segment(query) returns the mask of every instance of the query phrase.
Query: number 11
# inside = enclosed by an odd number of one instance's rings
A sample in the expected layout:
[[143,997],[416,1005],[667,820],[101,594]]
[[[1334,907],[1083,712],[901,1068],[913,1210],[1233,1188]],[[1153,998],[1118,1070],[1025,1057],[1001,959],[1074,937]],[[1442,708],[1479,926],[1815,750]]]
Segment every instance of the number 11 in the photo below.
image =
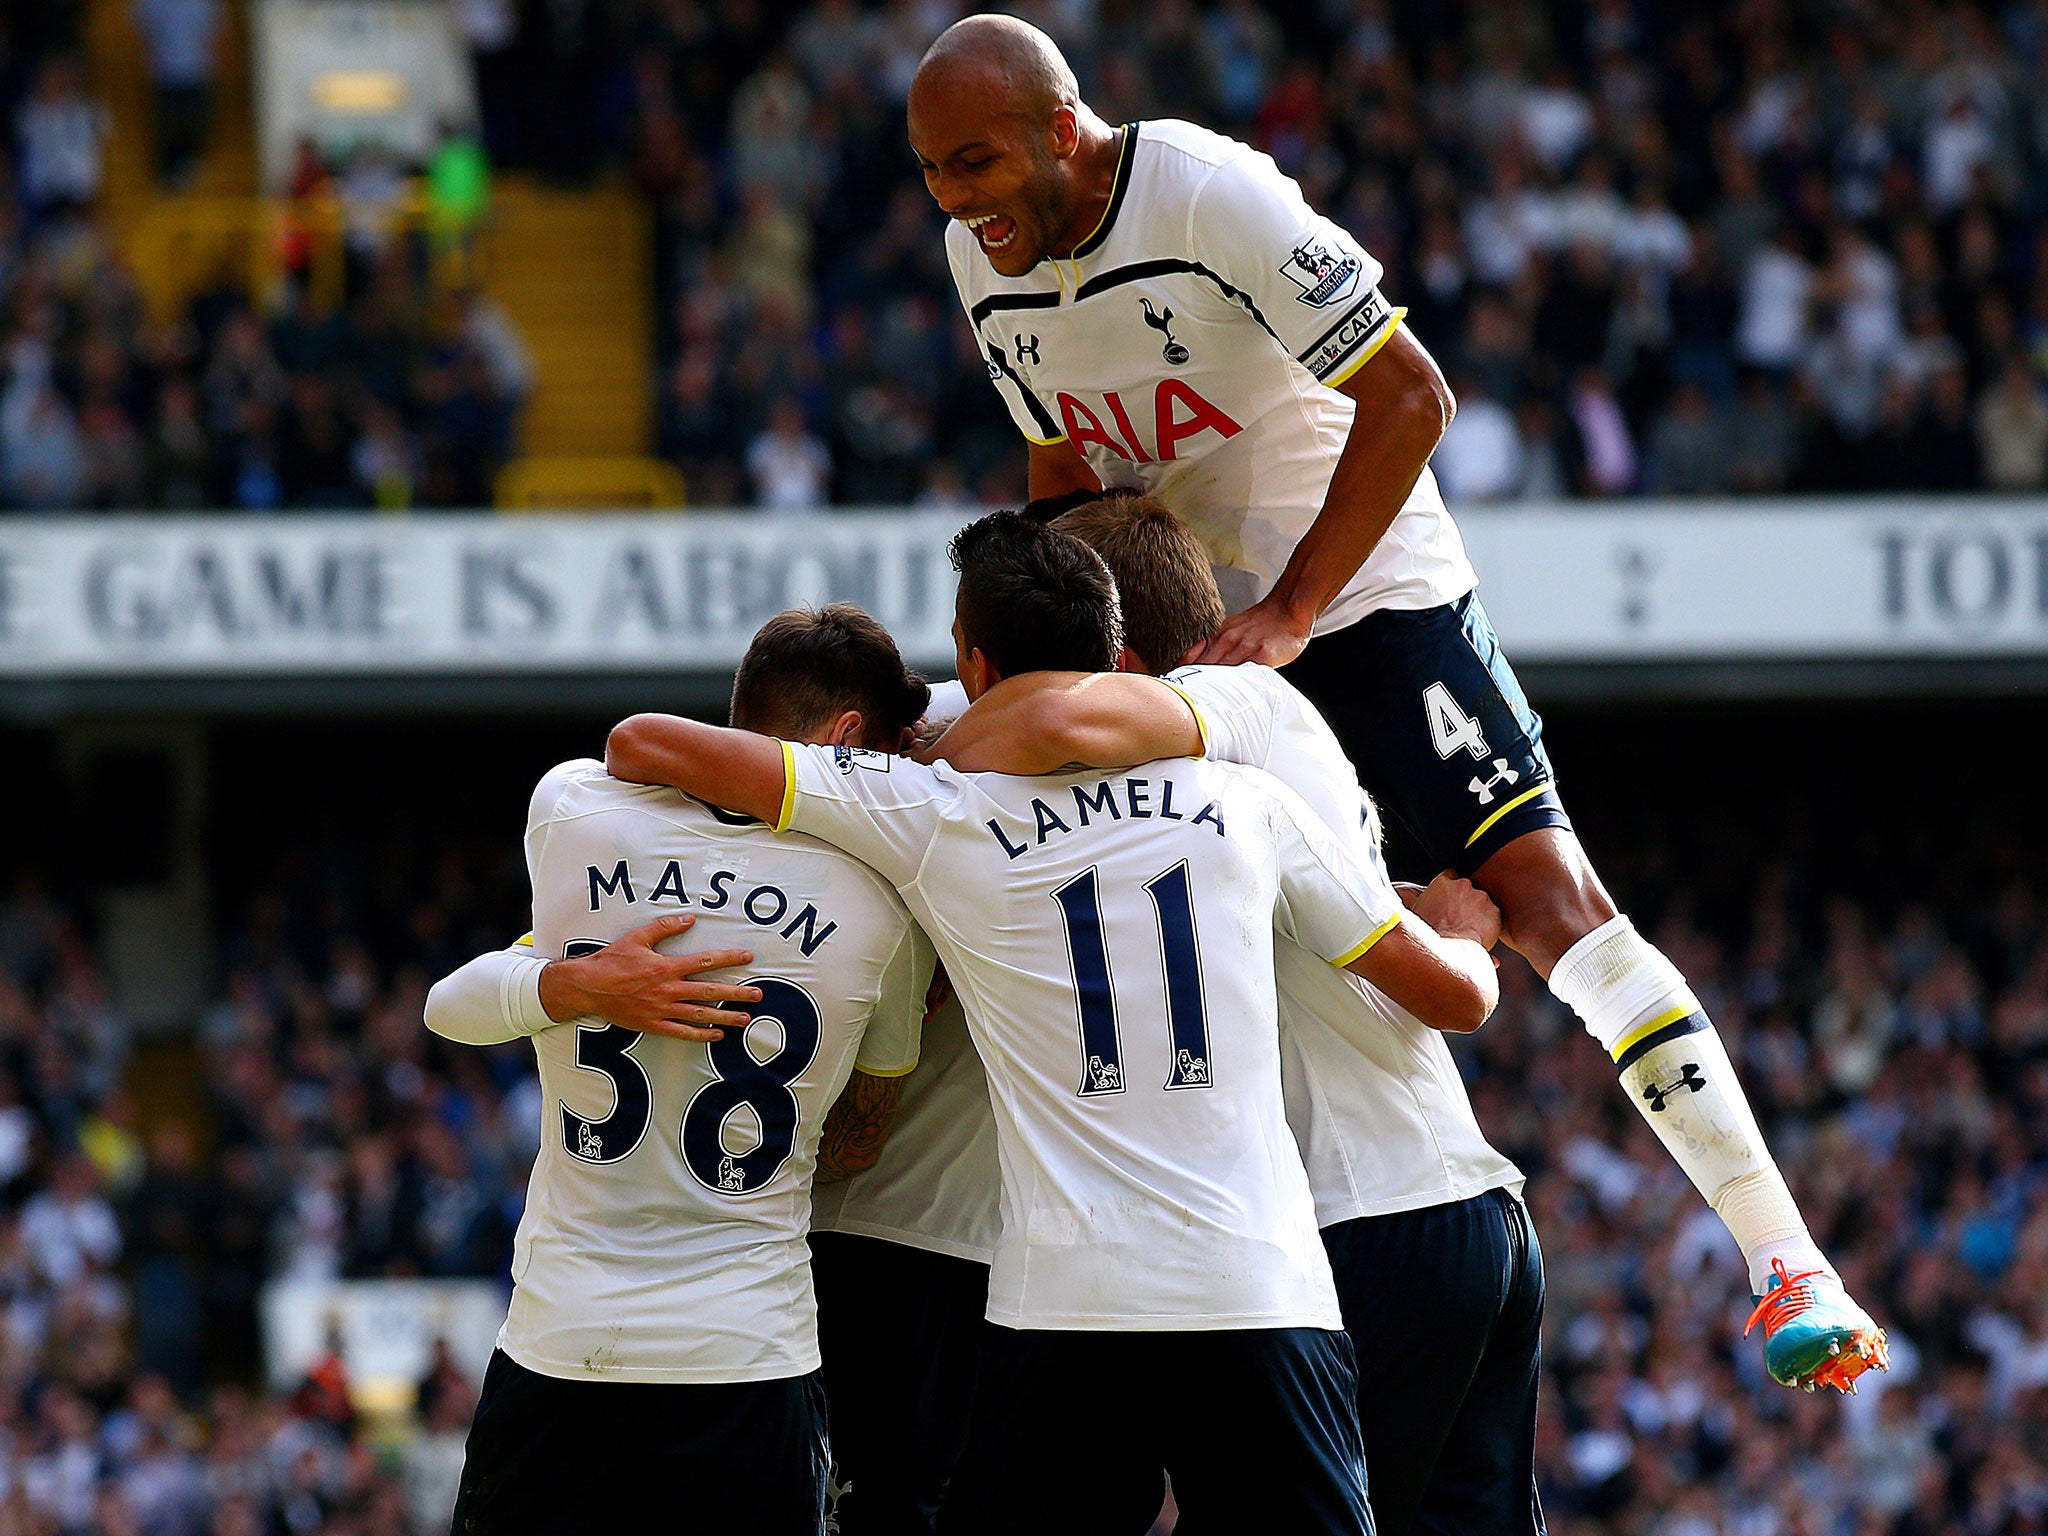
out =
[[[1125,1085],[1117,1010],[1103,929],[1096,868],[1091,867],[1050,893],[1060,907],[1076,984],[1083,1070],[1078,1094],[1088,1097],[1122,1093]],[[1209,1042],[1188,864],[1184,860],[1145,884],[1158,920],[1172,1058],[1165,1089],[1210,1087]]]

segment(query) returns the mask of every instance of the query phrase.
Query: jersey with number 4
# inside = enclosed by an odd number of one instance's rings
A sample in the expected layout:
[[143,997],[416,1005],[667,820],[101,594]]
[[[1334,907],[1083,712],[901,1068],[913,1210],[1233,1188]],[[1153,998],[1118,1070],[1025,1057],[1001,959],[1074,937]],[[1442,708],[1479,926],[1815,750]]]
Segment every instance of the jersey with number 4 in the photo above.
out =
[[[1444,1037],[1359,977],[1335,970],[1290,945],[1276,952],[1287,1106],[1324,1225],[1464,1200],[1496,1187],[1521,1188],[1520,1171],[1486,1141]],[[1209,755],[1267,769],[1296,791],[1334,831],[1367,876],[1391,927],[1404,910],[1385,873],[1376,812],[1334,734],[1311,702],[1272,668],[1249,665],[1184,667],[1168,676],[1197,706]]]
[[533,890],[535,954],[549,959],[589,952],[664,913],[692,913],[698,922],[665,949],[749,948],[756,961],[737,976],[763,990],[750,1024],[710,1044],[649,1035],[592,1020],[533,1036],[543,1094],[543,1131],[513,1260],[514,1295],[499,1346],[520,1365],[552,1377],[649,1382],[733,1382],[787,1377],[818,1368],[815,1309],[805,1238],[818,1139],[825,1114],[854,1070],[893,1077],[915,1066],[931,953],[895,893],[864,865],[817,841],[716,812],[671,790],[619,782],[594,761],[564,763],[541,780],[530,809],[526,848]]
[[[994,382],[1021,433],[1037,444],[1071,443],[1104,485],[1155,490],[1205,543],[1227,606],[1234,612],[1265,596],[1321,509],[1355,411],[1338,388],[1386,342],[1400,318],[1377,289],[1382,268],[1344,229],[1310,209],[1299,188],[1262,152],[1184,121],[1161,120],[1127,124],[1111,199],[1100,226],[1066,258],[1050,258],[1019,278],[996,273],[966,226],[953,220],[946,235],[950,270]],[[1426,467],[1392,525],[1315,626],[1323,634],[1379,608],[1423,609],[1454,601],[1477,582],[1431,473]]]
[[842,749],[788,746],[784,821],[862,857],[896,886],[936,947],[962,1003],[991,1086],[1002,1187],[1002,1219],[990,1280],[988,1319],[1015,1328],[1127,1330],[1342,1327],[1309,1187],[1283,1111],[1273,968],[1275,931],[1340,964],[1363,950],[1380,918],[1329,830],[1283,785],[1256,770],[1186,759],[1121,771],[1024,779],[972,773]]

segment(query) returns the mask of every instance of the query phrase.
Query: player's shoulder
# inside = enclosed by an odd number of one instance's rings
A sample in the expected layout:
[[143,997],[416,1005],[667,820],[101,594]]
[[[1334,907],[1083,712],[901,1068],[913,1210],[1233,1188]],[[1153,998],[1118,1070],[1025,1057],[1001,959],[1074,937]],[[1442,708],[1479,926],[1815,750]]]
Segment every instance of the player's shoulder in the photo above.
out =
[[1152,148],[1163,163],[1179,162],[1191,168],[1213,169],[1256,153],[1249,145],[1189,121],[1169,118],[1147,120],[1138,126],[1140,149]]
[[829,889],[848,898],[872,903],[877,915],[886,913],[896,926],[910,923],[909,913],[896,889],[876,871],[855,856],[815,836],[792,829],[778,833],[756,821],[746,841],[762,850],[753,866],[757,873],[772,870],[786,874],[793,884]]
[[1253,763],[1204,759],[1197,764],[1205,790],[1254,811],[1269,824],[1314,825],[1317,819],[1306,801],[1284,778],[1267,768]]
[[531,800],[529,820],[536,824],[545,820],[563,820],[625,807],[683,816],[710,812],[671,787],[636,783],[613,777],[602,762],[588,757],[561,762],[542,776]]
[[536,826],[561,814],[565,803],[591,782],[608,778],[604,765],[596,759],[578,758],[558,763],[541,776],[530,798],[528,820],[530,826]]
[[1162,773],[1176,771],[1188,774],[1209,793],[1224,794],[1249,800],[1271,800],[1273,789],[1284,789],[1279,779],[1262,767],[1240,761],[1210,757],[1199,759],[1178,759],[1163,761],[1157,766]]
[[1165,679],[1198,699],[1278,701],[1296,692],[1275,669],[1256,663],[1236,665],[1194,664],[1180,667],[1167,674]]
[[801,773],[807,770],[825,785],[839,783],[859,796],[864,791],[879,792],[892,801],[914,803],[927,799],[942,798],[965,777],[943,762],[924,764],[910,757],[863,747],[793,743],[788,745]]

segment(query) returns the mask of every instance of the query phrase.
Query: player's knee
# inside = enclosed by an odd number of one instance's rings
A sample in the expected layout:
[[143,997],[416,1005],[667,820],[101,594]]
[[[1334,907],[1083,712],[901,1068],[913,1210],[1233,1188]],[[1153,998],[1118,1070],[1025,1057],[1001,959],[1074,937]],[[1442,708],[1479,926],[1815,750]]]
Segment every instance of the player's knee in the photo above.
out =
[[1568,888],[1541,891],[1532,901],[1522,905],[1504,919],[1504,928],[1516,948],[1545,971],[1576,944],[1616,915],[1613,906],[1597,888],[1590,892]]

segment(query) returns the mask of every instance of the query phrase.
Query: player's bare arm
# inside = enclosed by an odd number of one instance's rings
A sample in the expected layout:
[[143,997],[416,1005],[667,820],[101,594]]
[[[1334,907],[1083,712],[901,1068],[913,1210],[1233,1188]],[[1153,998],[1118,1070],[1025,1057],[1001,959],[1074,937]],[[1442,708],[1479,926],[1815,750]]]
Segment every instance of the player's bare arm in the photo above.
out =
[[1501,912],[1487,891],[1446,869],[1426,887],[1398,881],[1394,888],[1408,909],[1441,934],[1471,938],[1489,951],[1504,937]]
[[1027,445],[1027,484],[1030,497],[1034,500],[1060,496],[1081,490],[1095,495],[1103,489],[1099,479],[1082,456],[1068,441],[1047,444],[1031,443]]
[[1348,968],[1428,1026],[1448,1033],[1468,1033],[1482,1026],[1498,1002],[1497,968],[1490,952],[1500,935],[1499,913],[1485,893],[1461,878],[1444,873],[1426,889],[1400,884],[1396,889],[1409,908],[1409,915]]
[[670,955],[660,953],[654,946],[686,931],[697,920],[690,914],[668,914],[643,925],[591,954],[549,961],[539,975],[539,999],[550,1018],[562,1023],[593,1016],[630,1030],[688,1040],[713,1041],[723,1038],[723,1028],[744,1025],[751,1016],[728,1006],[759,1002],[762,993],[754,986],[695,980],[701,973],[749,965],[755,957],[751,950],[729,949]]
[[702,973],[752,963],[753,952],[736,948],[666,956],[651,946],[687,930],[695,918],[673,913],[627,935],[597,954],[566,960],[545,960],[535,955],[531,936],[507,948],[478,955],[434,984],[425,1000],[424,1023],[431,1032],[461,1044],[493,1045],[534,1036],[557,1026],[596,1018],[642,1032],[667,1033],[679,1038],[717,1040],[723,1027],[747,1023],[750,1015],[721,1005],[758,1001],[758,990],[746,985],[694,979]]
[[779,822],[788,781],[782,744],[774,738],[748,731],[711,725],[671,715],[640,714],[623,721],[609,733],[606,750],[606,771],[628,782],[669,786],[708,802],[774,824]]
[[895,1124],[901,1103],[902,1079],[876,1076],[856,1070],[828,1113],[821,1133],[815,1178],[818,1183],[833,1183],[873,1167]]
[[1186,660],[1220,664],[1258,662],[1277,667],[1293,660],[1307,644],[1317,618],[1356,573],[1394,521],[1455,414],[1455,399],[1433,357],[1404,327],[1398,327],[1379,351],[1338,388],[1356,402],[1356,412],[1343,450],[1334,469],[1322,510],[1297,546],[1270,594],[1252,607],[1230,618],[1216,636]]
[[1084,767],[1121,768],[1165,758],[1201,756],[1205,747],[1198,718],[1183,694],[1156,679],[1132,673],[1097,674],[1042,672],[1003,679],[988,690],[919,758],[923,761],[942,760],[963,771],[1035,776]]

